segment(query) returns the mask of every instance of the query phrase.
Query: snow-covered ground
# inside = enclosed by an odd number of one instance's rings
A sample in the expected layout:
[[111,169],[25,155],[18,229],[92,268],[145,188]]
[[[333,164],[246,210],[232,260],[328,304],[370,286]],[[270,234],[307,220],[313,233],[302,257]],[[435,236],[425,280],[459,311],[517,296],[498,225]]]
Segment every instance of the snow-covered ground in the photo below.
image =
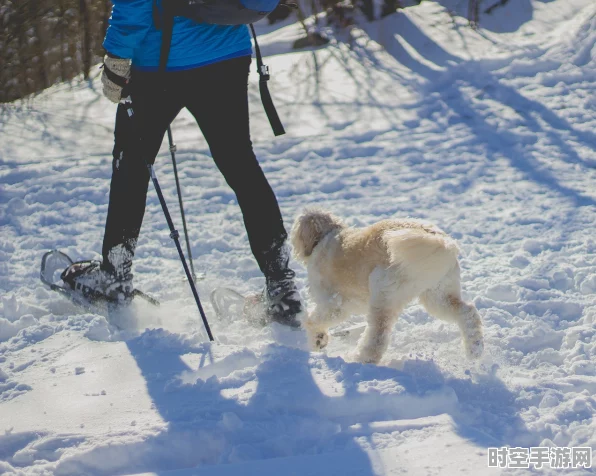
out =
[[[60,248],[76,259],[99,257],[108,196],[114,106],[102,97],[99,80],[58,85],[26,102],[0,106],[0,473],[54,475],[213,475],[526,474],[529,470],[487,469],[487,447],[596,446],[596,115],[596,5],[593,0],[513,0],[481,19],[482,30],[473,32],[461,14],[466,1],[427,2],[342,34],[342,39],[314,51],[291,52],[290,43],[301,34],[296,26],[262,27],[261,45],[275,74],[271,88],[288,135],[274,139],[262,110],[255,75],[251,78],[252,129],[257,155],[278,196],[288,227],[301,207],[313,203],[330,209],[353,225],[365,225],[386,217],[416,216],[436,223],[460,241],[465,296],[477,305],[485,325],[486,353],[479,363],[465,360],[457,328],[430,318],[419,305],[410,306],[395,326],[390,349],[379,367],[347,361],[358,335],[332,340],[326,353],[308,353],[304,333],[279,327],[251,328],[241,321],[217,323],[207,299],[211,290],[224,284],[246,292],[262,287],[262,279],[250,254],[237,204],[211,160],[204,140],[187,112],[173,123],[195,265],[207,277],[198,284],[217,342],[208,343],[156,196],[152,189],[134,269],[137,286],[163,301],[159,311],[140,304],[120,332],[99,315],[83,312],[42,286],[38,278],[40,258],[47,249]],[[178,218],[173,173],[165,143],[155,168],[177,223]],[[300,286],[306,287],[304,268],[297,266]],[[547,467],[541,473],[563,474]]]

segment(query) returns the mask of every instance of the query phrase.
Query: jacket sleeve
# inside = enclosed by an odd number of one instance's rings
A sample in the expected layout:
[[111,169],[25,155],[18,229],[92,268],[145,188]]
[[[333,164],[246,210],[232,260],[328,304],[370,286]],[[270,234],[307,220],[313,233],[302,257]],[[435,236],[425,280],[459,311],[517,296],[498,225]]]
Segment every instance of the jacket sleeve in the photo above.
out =
[[124,58],[133,58],[135,49],[137,49],[152,26],[153,20],[153,0],[113,0],[112,14],[109,20],[109,24],[103,44],[105,50],[114,55]]

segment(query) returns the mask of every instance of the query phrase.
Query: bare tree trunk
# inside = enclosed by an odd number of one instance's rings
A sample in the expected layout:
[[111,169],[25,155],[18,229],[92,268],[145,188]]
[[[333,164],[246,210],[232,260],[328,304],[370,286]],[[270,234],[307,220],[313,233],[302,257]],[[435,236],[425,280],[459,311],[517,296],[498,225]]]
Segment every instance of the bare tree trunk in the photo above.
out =
[[90,24],[89,11],[87,3],[87,0],[79,0],[79,7],[81,18],[82,40],[82,52],[83,74],[85,79],[88,79],[91,67],[91,58],[92,54],[91,47],[91,39]]
[[303,12],[301,7],[299,3],[298,5],[297,12],[297,16],[299,21],[305,32],[309,40],[310,40],[311,34],[305,22],[306,21],[306,17]]
[[479,14],[480,4],[481,0],[468,0],[468,18],[470,25],[473,29],[477,29],[479,22]]
[[17,17],[18,25],[18,51],[15,55],[15,59],[18,66],[18,71],[15,67],[15,72],[19,78],[18,83],[19,97],[23,97],[29,93],[29,86],[27,66],[28,52],[27,45],[28,47],[28,41],[26,35],[27,26],[24,13]]
[[42,39],[42,24],[43,10],[39,8],[36,9],[36,4],[30,1],[29,6],[30,19],[33,24],[33,33],[34,37],[33,42],[33,58],[37,58],[37,81],[33,90],[38,90],[47,88],[49,84],[45,58],[44,43]]
[[72,2],[67,2],[68,8],[67,13],[69,13],[68,17],[68,21],[65,26],[67,29],[67,57],[68,61],[67,66],[69,66],[68,79],[70,79],[82,71],[81,61],[82,55],[80,57],[78,49],[81,26],[80,15],[77,16],[75,12],[74,5],[76,5],[76,0]]
[[67,78],[65,56],[65,21],[64,17],[65,15],[65,11],[64,0],[59,0],[59,11],[60,17],[57,26],[58,30],[59,48],[60,75],[60,80],[64,82]]

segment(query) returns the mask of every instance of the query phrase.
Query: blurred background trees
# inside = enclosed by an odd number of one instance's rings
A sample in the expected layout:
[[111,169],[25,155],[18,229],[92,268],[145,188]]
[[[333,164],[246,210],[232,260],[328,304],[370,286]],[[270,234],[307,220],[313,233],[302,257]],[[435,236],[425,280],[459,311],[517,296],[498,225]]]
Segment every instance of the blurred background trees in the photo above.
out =
[[107,0],[0,0],[0,102],[12,101],[45,88],[59,81],[69,80],[81,73],[88,79],[92,65],[97,63],[103,55],[101,45],[111,9],[111,2]]
[[[102,44],[111,11],[111,0],[0,0],[0,103],[12,101],[42,90],[60,81],[67,81],[82,73],[84,78],[89,78],[92,67],[100,61],[104,54]],[[325,13],[325,24],[340,28],[347,27],[354,23],[354,14],[359,11],[366,21],[373,21],[393,13],[398,9],[417,4],[424,0],[286,0],[299,6],[298,10],[280,6],[269,18],[269,22],[283,21],[288,17],[293,21],[300,20],[306,32],[306,37],[297,41],[296,48],[322,45],[328,41],[314,30],[308,29],[305,23],[306,18],[313,15],[317,26],[317,15]],[[433,0],[443,4],[447,8],[467,3],[469,20],[472,27],[477,27],[480,13],[491,13],[493,9],[505,5],[509,0]],[[490,6],[485,11],[481,11],[481,4]]]

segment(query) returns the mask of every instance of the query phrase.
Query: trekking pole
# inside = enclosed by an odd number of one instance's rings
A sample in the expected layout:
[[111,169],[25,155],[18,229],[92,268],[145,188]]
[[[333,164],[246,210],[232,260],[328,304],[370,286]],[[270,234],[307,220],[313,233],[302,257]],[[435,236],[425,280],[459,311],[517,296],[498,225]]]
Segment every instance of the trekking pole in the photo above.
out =
[[181,189],[177,170],[177,166],[175,157],[175,153],[177,149],[173,139],[171,128],[169,125],[166,133],[168,134],[169,148],[171,155],[177,191],[179,204],[181,215],[186,244],[188,258],[193,279],[196,283],[196,274],[194,269],[192,256],[184,210]]
[[[210,341],[215,341],[213,336],[199,297],[194,281],[192,277],[179,241],[179,233],[175,228],[156,175],[152,165],[148,163],[144,157],[142,157],[148,169],[149,175],[152,181],[156,191],[170,231],[170,236],[174,241],[185,272],[205,328]],[[123,102],[132,125],[133,133],[136,137],[140,137],[135,129],[134,111],[130,94],[123,94]]]

